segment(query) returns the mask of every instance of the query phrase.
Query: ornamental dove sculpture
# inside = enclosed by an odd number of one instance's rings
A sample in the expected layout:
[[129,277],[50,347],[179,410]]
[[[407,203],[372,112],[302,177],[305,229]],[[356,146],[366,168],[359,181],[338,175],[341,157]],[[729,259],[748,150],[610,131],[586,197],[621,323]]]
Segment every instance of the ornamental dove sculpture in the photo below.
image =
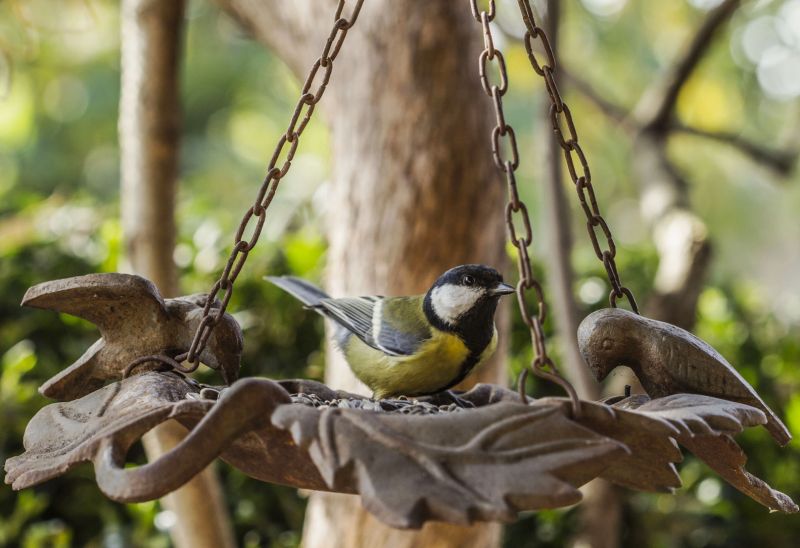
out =
[[670,324],[646,318],[622,309],[600,309],[585,318],[578,328],[578,343],[582,355],[596,379],[601,382],[615,367],[622,365],[631,367],[650,398],[660,398],[679,393],[701,394],[746,404],[758,408],[766,414],[767,420],[765,427],[780,445],[785,445],[793,438],[787,428],[739,373],[712,347],[689,332]]
[[[58,400],[72,400],[93,392],[109,382],[121,379],[125,368],[137,358],[155,354],[177,355],[188,350],[197,327],[202,319],[206,295],[199,294],[164,300],[151,282],[139,276],[119,273],[89,274],[88,275],[47,282],[31,287],[24,296],[22,305],[65,313],[88,320],[98,327],[102,336],[74,363],[50,379],[40,387],[40,394]],[[225,314],[215,328],[204,351],[200,355],[200,361],[214,369],[219,369],[227,384],[237,379],[243,343],[241,329],[232,316]]]

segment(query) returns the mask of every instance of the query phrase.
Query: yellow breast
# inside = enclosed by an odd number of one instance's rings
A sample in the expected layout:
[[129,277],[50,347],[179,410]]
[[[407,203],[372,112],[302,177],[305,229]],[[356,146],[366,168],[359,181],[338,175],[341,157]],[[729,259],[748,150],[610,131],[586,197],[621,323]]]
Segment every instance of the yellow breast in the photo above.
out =
[[[350,338],[344,349],[346,357],[353,371],[359,379],[372,389],[376,398],[400,395],[410,396],[434,393],[450,385],[460,374],[470,351],[457,335],[434,329],[432,337],[420,346],[415,355],[394,357],[373,348],[354,336]],[[496,334],[480,358],[478,364],[491,354],[496,346]]]

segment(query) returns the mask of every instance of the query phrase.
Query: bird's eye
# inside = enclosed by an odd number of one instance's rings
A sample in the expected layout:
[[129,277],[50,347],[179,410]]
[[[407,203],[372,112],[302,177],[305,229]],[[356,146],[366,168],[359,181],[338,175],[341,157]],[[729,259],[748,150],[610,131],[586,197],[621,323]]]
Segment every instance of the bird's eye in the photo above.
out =
[[469,286],[474,284],[475,280],[473,276],[467,275],[462,278],[462,282],[464,286],[465,285]]

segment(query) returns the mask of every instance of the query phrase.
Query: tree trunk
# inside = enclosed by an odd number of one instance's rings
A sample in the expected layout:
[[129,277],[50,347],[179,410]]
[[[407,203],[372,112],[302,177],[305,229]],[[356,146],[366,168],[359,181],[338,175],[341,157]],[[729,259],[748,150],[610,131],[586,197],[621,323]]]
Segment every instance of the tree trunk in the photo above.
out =
[[[122,78],[119,127],[122,176],[121,208],[126,255],[122,268],[142,275],[154,282],[164,296],[176,296],[179,291],[173,252],[176,234],[174,214],[177,183],[180,130],[179,57],[184,11],[184,1],[122,0]],[[213,468],[209,467],[183,487],[162,499],[163,507],[175,513],[177,521],[170,533],[177,547],[233,547],[234,542],[223,499]],[[179,443],[186,434],[186,429],[173,421],[159,426],[144,436],[143,443],[149,459],[153,460]]]
[[[330,110],[334,154],[333,191],[329,221],[328,287],[333,295],[422,293],[442,271],[461,263],[476,262],[503,266],[502,188],[490,160],[488,102],[481,94],[476,72],[478,26],[470,19],[466,4],[425,4],[393,1],[369,7],[383,17],[365,17],[343,56],[335,81],[348,84],[336,86]],[[483,547],[499,545],[501,529],[497,524],[462,527],[429,523],[420,533],[389,529],[365,512],[355,497],[315,493],[311,499],[303,538],[305,548],[362,546],[421,547],[436,546]],[[326,380],[334,386],[364,391],[338,352],[329,348]],[[505,375],[499,359],[478,371],[483,380],[503,383]]]
[[[464,263],[484,263],[504,269],[503,187],[491,160],[490,143],[491,128],[490,101],[482,92],[477,73],[481,28],[471,17],[467,2],[417,2],[410,0],[371,0],[365,4],[336,61],[328,94],[322,103],[332,130],[333,168],[329,216],[327,288],[332,295],[371,294],[410,294],[423,292],[445,269]],[[469,528],[430,523],[420,532],[392,530],[365,513],[356,497],[314,493],[310,500],[303,540],[305,548],[368,546],[497,546],[502,532],[499,524],[480,524]],[[308,2],[285,4],[230,0],[221,2],[260,39],[273,47],[302,79],[320,51],[331,24],[334,2],[312,10]],[[365,392],[337,352],[330,350],[325,380],[335,388]],[[482,367],[473,378],[501,383],[506,379],[502,365],[505,345],[501,344],[494,362]],[[501,328],[501,342],[506,340],[506,330]],[[507,303],[500,316],[507,316]]]

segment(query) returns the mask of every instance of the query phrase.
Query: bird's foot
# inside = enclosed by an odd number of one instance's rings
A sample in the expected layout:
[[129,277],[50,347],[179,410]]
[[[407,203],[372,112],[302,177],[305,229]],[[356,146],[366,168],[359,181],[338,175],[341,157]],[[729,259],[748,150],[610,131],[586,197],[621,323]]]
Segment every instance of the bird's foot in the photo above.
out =
[[441,393],[440,396],[444,399],[454,404],[463,409],[476,408],[475,404],[459,396],[451,390],[448,390]]
[[404,396],[400,396],[394,398],[374,399],[375,403],[384,411],[390,411],[388,412],[398,411],[413,404],[414,403]]

